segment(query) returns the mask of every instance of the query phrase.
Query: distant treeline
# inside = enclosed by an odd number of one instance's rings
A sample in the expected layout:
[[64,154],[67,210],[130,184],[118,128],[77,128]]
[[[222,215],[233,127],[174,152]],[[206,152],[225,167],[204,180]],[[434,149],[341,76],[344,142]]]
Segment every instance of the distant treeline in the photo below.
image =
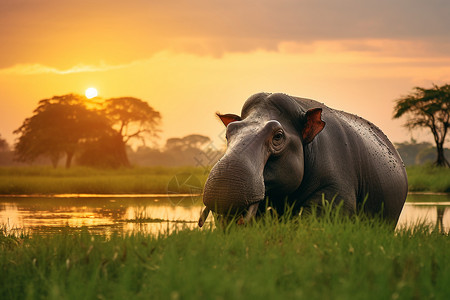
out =
[[[141,146],[135,150],[128,146],[126,149],[127,155],[131,165],[138,166],[192,166],[205,167],[212,166],[223,154],[225,145],[212,142],[210,138],[202,135],[192,134],[181,138],[171,138],[167,140],[165,145],[161,148]],[[105,153],[104,152],[107,148],[96,148],[88,150],[90,154],[87,158],[84,154],[87,151],[80,151],[74,158],[74,165],[101,167],[108,167],[104,160]],[[14,160],[14,152],[4,139],[0,138],[0,166],[21,166],[30,165],[30,163],[19,162]],[[42,155],[31,164],[36,165],[52,165],[51,158]],[[63,156],[60,160],[64,160]]]
[[[212,142],[210,138],[202,135],[193,134],[180,138],[174,138],[168,139],[164,147],[160,148],[141,146],[134,150],[128,146],[126,150],[131,165],[138,166],[196,166],[203,167],[212,166],[223,154],[225,149],[225,145]],[[411,142],[397,143],[395,145],[403,160],[406,166],[421,165],[435,162],[437,156],[436,149],[431,143],[424,142],[418,143],[412,140]],[[4,139],[0,138],[0,166],[11,166],[30,165],[25,163],[14,161],[14,153]],[[74,160],[75,165],[83,165],[100,167],[104,167],[102,159],[98,159],[94,156],[87,160],[83,157],[82,152]],[[47,157],[42,157],[33,162],[33,165],[51,165],[51,160]],[[446,148],[444,153],[450,157],[450,149]],[[98,152],[98,156],[103,156],[102,152]]]
[[[406,166],[421,165],[435,162],[437,157],[437,153],[436,148],[430,143],[426,142],[418,143],[414,140],[410,142],[399,143],[395,143],[395,145]],[[445,156],[448,157],[450,156],[450,149],[444,148]]]
[[208,167],[214,165],[224,152],[224,145],[219,145],[211,141],[211,138],[201,135],[194,134],[179,138],[174,138],[168,139],[165,146],[161,149],[142,146],[134,150],[129,147],[127,149],[127,153],[130,163],[137,166],[189,166]]

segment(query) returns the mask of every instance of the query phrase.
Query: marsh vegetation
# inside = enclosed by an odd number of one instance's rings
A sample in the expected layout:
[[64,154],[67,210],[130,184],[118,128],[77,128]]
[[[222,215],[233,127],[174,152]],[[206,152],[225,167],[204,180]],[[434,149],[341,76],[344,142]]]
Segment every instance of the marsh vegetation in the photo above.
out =
[[[375,219],[368,220],[363,217],[344,218],[328,210],[326,216],[319,219],[313,215],[305,215],[289,220],[285,219],[277,220],[269,215],[250,226],[238,227],[233,225],[224,230],[215,229],[211,222],[202,230],[183,222],[161,223],[165,226],[174,226],[171,230],[152,232],[141,230],[126,231],[116,226],[107,231],[94,231],[82,226],[74,230],[69,226],[63,226],[49,234],[40,234],[25,230],[13,233],[4,225],[0,231],[0,268],[3,272],[0,299],[94,299],[153,298],[160,299],[222,298],[244,299],[260,297],[279,299],[298,297],[303,298],[353,298],[376,299],[445,298],[450,292],[450,259],[446,251],[450,246],[449,236],[438,232],[435,227],[419,222],[413,226],[399,228],[395,231],[389,226]],[[201,183],[208,177],[204,168],[127,168],[115,170],[106,170],[78,167],[69,169],[44,167],[0,168],[0,190],[2,194],[119,193],[167,193],[168,184],[176,174],[193,174]],[[449,169],[426,167],[407,168],[411,190],[449,191]],[[124,212],[127,222],[146,223],[150,215],[142,208],[134,212],[134,221]]]
[[[200,183],[204,183],[208,174],[206,169],[202,167],[151,167],[108,169],[100,169],[84,167],[75,167],[68,169],[63,168],[37,167],[4,167],[0,168],[0,194],[115,194],[142,194],[146,193],[155,194],[166,194],[168,191],[168,184],[175,177],[180,174],[190,174],[196,178]],[[185,191],[181,185],[179,191],[181,193],[189,193],[189,187]]]
[[10,236],[4,229],[0,234],[0,268],[2,272],[2,283],[0,287],[0,298],[5,299],[149,299],[250,299],[261,298],[280,299],[293,298],[318,299],[329,298],[394,299],[429,298],[444,299],[450,294],[450,258],[446,250],[450,247],[450,236],[440,234],[428,226],[417,224],[414,228],[393,230],[388,226],[377,220],[360,217],[344,218],[328,210],[325,216],[318,218],[313,215],[303,215],[293,220],[282,219],[278,220],[269,215],[250,226],[231,226],[224,230],[215,229],[211,224],[203,229],[178,229],[169,234],[149,235],[143,233],[98,235],[85,231],[48,235],[36,235]]
[[[0,194],[129,194],[166,194],[169,181],[179,174],[192,174],[202,185],[206,180],[209,169],[202,167],[143,167],[112,169],[101,169],[85,167],[75,167],[68,169],[37,166],[29,167],[0,167]],[[450,192],[450,169],[426,165],[407,167],[409,190],[416,192]]]
[[430,165],[426,165],[422,166],[412,166],[407,168],[409,191],[416,192],[425,192],[446,193],[450,193],[450,168],[441,167],[437,167]]

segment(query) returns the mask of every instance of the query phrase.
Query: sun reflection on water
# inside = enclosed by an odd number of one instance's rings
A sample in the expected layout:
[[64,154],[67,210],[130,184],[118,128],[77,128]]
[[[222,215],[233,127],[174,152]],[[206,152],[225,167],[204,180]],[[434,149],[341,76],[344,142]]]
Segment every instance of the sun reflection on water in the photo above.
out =
[[38,233],[55,233],[65,228],[78,229],[85,228],[94,232],[107,232],[114,231],[131,233],[136,232],[142,232],[156,235],[160,233],[169,233],[175,230],[180,230],[187,227],[192,228],[196,226],[201,209],[201,199],[188,198],[184,196],[174,202],[167,199],[151,198],[144,198],[140,197],[135,199],[129,197],[109,199],[104,197],[96,198],[2,198],[0,202],[0,224],[5,224],[8,230],[28,230]]
[[[166,197],[133,198],[107,197],[56,198],[46,197],[26,198],[2,197],[0,201],[0,224],[11,231],[23,231],[46,234],[58,232],[63,232],[68,229],[73,230],[87,229],[94,233],[109,234],[113,232],[126,233],[134,233],[139,232],[155,235],[168,233],[186,228],[196,228],[198,219],[202,208],[202,202],[200,197],[180,197],[180,199],[170,199]],[[440,202],[434,202],[424,201],[425,198],[414,198],[418,202],[406,202],[398,223],[397,228],[408,227],[420,223],[430,224],[446,232],[450,231],[450,203],[447,196],[442,196]],[[212,217],[210,215],[207,222],[211,222]]]

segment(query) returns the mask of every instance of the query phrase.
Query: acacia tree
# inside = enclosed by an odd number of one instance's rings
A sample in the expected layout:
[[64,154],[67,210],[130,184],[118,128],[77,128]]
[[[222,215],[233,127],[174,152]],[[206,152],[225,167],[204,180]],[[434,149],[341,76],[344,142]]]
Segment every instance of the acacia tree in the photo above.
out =
[[197,134],[192,134],[181,138],[169,138],[166,142],[166,150],[171,151],[180,152],[192,150],[201,150],[202,147],[211,142],[211,140],[209,137]]
[[73,94],[69,94],[39,101],[38,107],[34,111],[32,117],[25,119],[21,127],[13,132],[20,135],[15,145],[15,159],[19,161],[28,162],[32,162],[40,156],[46,156],[50,158],[54,167],[56,167],[59,160],[65,153],[66,157],[66,166],[68,169],[71,165],[73,156],[79,148],[81,143],[97,138],[112,130],[108,119],[97,110],[87,108],[86,103],[87,99],[85,97]]
[[113,98],[105,101],[105,113],[112,122],[113,126],[122,137],[123,142],[125,146],[132,138],[140,139],[145,144],[145,136],[156,137],[158,132],[158,127],[160,123],[161,117],[160,113],[152,108],[148,103],[139,99],[131,97],[121,97],[119,98]]
[[433,135],[436,146],[437,155],[437,159],[435,163],[438,166],[445,166],[450,167],[449,163],[446,159],[444,153],[444,144],[449,126],[450,116],[450,84],[440,86],[435,85],[429,89],[419,87],[415,87],[413,92],[406,96],[400,98],[396,100],[396,104],[394,110],[394,118],[399,118],[405,115],[407,119],[404,126],[411,130],[422,127],[430,129]]

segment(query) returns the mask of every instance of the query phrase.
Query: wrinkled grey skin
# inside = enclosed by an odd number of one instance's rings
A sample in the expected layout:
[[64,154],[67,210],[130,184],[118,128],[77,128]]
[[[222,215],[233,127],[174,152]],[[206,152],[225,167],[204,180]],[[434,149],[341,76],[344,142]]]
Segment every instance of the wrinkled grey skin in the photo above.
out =
[[[273,94],[262,93],[251,96],[242,107],[241,119],[227,124],[227,134],[228,146],[225,154],[212,169],[205,185],[203,200],[206,207],[203,217],[211,210],[221,215],[234,214],[244,214],[252,207],[252,218],[255,214],[255,207],[259,209],[259,213],[264,211],[265,197],[269,197],[272,206],[278,213],[282,213],[286,204],[294,208],[293,214],[297,214],[301,208],[322,203],[322,195],[329,200],[335,198],[336,203],[343,201],[343,210],[351,214],[358,211],[366,196],[368,197],[363,208],[368,215],[381,213],[385,219],[395,224],[399,217],[407,195],[407,177],[403,163],[397,151],[385,135],[375,125],[357,116],[330,108],[316,101],[293,97],[283,94]],[[307,120],[306,114],[309,109],[322,109],[321,118],[325,124],[324,128],[310,141],[305,141],[304,132]]]

